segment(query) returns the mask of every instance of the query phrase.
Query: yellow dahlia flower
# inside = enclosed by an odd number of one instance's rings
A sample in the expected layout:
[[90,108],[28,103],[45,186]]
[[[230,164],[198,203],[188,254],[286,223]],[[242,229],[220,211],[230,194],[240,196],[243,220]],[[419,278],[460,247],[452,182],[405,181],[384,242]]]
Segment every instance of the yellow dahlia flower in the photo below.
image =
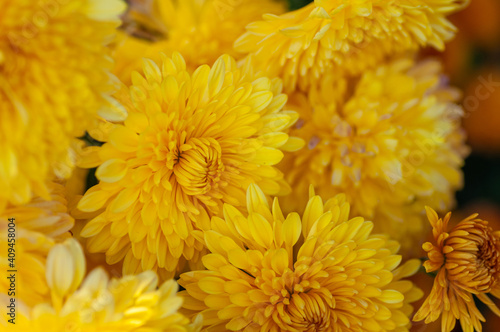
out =
[[124,2],[117,0],[102,1],[98,0],[57,0],[41,2],[34,0],[0,0],[0,107],[1,111],[0,134],[0,182],[2,186],[0,193],[0,211],[9,203],[19,205],[27,203],[33,195],[49,198],[47,184],[53,176],[68,177],[75,161],[72,143],[75,137],[82,136],[97,114],[112,120],[124,120],[124,111],[109,95],[113,87],[109,74],[111,64],[106,47],[119,23],[118,16],[124,9]]
[[233,50],[233,42],[245,31],[245,27],[248,23],[261,19],[264,13],[281,14],[286,10],[286,2],[281,0],[152,0],[151,13],[139,15],[132,13],[132,18],[140,25],[145,25],[149,31],[154,31],[151,42],[132,36],[126,37],[118,45],[115,57],[118,65],[115,72],[122,81],[129,84],[131,71],[140,69],[142,56],[160,62],[160,51],[170,56],[174,51],[182,54],[191,73],[200,65],[214,63],[217,58],[223,54],[228,54],[235,57],[239,54]]
[[426,229],[422,212],[425,204],[441,210],[451,207],[454,202],[454,192],[462,186],[462,174],[460,169],[467,151],[462,133],[459,128],[462,109],[452,102],[457,99],[457,92],[446,85],[440,76],[440,67],[437,62],[427,61],[414,65],[411,60],[399,60],[364,73],[360,79],[334,83],[312,91],[308,100],[300,94],[295,94],[288,106],[299,111],[300,118],[292,133],[305,139],[307,147],[285,159],[282,165],[287,179],[294,189],[293,195],[285,199],[287,212],[298,208],[311,183],[322,196],[331,196],[337,193],[345,193],[355,214],[374,221],[376,231],[386,233],[401,242],[405,249],[414,249],[415,241],[420,241]]
[[50,289],[51,297],[50,301],[30,307],[20,305],[16,325],[8,324],[14,331],[39,332],[51,332],[74,331],[82,332],[133,331],[173,331],[178,332],[199,330],[199,320],[194,325],[189,325],[189,320],[177,311],[182,303],[182,298],[177,295],[178,286],[175,281],[171,280],[164,283],[158,287],[158,278],[154,272],[147,271],[135,276],[129,276],[119,279],[109,279],[106,273],[100,268],[95,269],[85,278],[85,261],[82,249],[76,240],[70,239],[53,247],[47,258],[46,279]]
[[311,196],[302,218],[296,213],[291,213],[285,218],[282,213],[277,198],[270,207],[263,191],[251,184],[247,193],[247,213],[242,214],[239,210],[228,204],[223,205],[224,219],[214,217],[211,221],[212,230],[205,232],[205,240],[211,253],[202,258],[206,271],[194,271],[181,274],[179,283],[187,290],[180,292],[185,299],[183,306],[187,312],[202,313],[204,320],[203,324],[213,331],[383,331],[408,331],[410,323],[409,318],[413,309],[410,303],[419,299],[422,294],[410,281],[401,279],[415,273],[420,267],[419,260],[411,260],[399,267],[401,256],[396,255],[399,245],[383,236],[370,234],[374,224],[359,217],[349,219],[349,205],[341,194],[324,203],[319,196]]
[[[9,205],[0,215],[0,269],[5,272],[14,269],[16,277],[15,297],[29,305],[42,302],[48,298],[49,290],[44,277],[46,260],[49,251],[55,244],[70,236],[69,230],[73,227],[74,221],[67,211],[64,188],[61,184],[51,183],[50,187],[51,200],[47,201],[35,196],[28,204],[21,206],[15,206]],[[0,280],[0,293],[7,294],[10,287],[10,281],[3,276]]]
[[295,112],[282,110],[288,98],[282,92],[280,79],[270,79],[253,74],[249,63],[238,69],[234,60],[226,55],[219,58],[211,69],[208,65],[200,66],[193,75],[188,74],[182,55],[175,53],[172,59],[164,56],[160,67],[150,60],[144,60],[144,77],[135,71],[130,89],[131,102],[127,120],[111,129],[108,142],[87,157],[98,165],[96,173],[99,184],[88,190],[77,207],[84,212],[100,211],[99,215],[90,221],[82,231],[82,236],[89,237],[88,245],[91,252],[106,252],[108,263],[113,264],[124,259],[124,273],[135,273],[139,271],[159,268],[169,275],[182,269],[184,260],[197,262],[204,247],[202,231],[210,229],[210,217],[219,213],[224,202],[239,206],[245,203],[245,191],[250,183],[258,183],[268,195],[286,194],[289,190],[280,172],[274,167],[283,157],[283,150],[295,150],[301,147],[302,140],[288,137],[285,130],[294,123],[297,117]]
[[452,213],[447,214],[444,219],[439,218],[436,212],[430,208],[426,207],[428,219],[432,226],[435,243],[425,242],[423,248],[428,254],[429,260],[423,264],[427,272],[437,272],[432,290],[414,317],[414,321],[420,321],[425,319],[425,323],[435,322],[442,314],[441,331],[448,332],[453,330],[458,319],[464,332],[482,331],[481,321],[486,320],[475,305],[473,295],[490,308],[496,315],[500,316],[500,310],[487,294],[487,292],[500,299],[500,240],[498,232],[493,232],[487,221],[475,218],[479,215],[474,214],[463,220],[448,233],[448,223]]
[[379,64],[385,57],[416,50],[420,47],[432,46],[440,50],[444,49],[444,43],[453,37],[456,29],[445,17],[465,6],[469,0],[315,0],[314,2],[300,9],[279,16],[273,15],[264,15],[264,20],[251,23],[247,27],[247,31],[235,43],[235,49],[240,52],[254,54],[256,58],[256,65],[271,76],[278,76],[283,78],[286,93],[293,91],[297,84],[304,89],[327,72],[333,71],[337,73],[341,71],[356,75]]

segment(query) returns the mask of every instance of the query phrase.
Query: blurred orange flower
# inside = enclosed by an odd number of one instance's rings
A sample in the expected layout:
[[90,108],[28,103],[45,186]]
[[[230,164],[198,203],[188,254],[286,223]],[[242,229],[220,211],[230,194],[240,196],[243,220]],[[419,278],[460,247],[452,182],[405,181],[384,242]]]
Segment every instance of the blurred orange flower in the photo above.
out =
[[469,39],[474,43],[486,48],[498,47],[498,43],[500,40],[500,1],[496,0],[475,0],[470,2],[469,6],[464,10],[450,16],[450,20],[457,26],[462,35]]
[[473,149],[477,151],[494,153],[500,151],[500,131],[497,129],[500,128],[500,69],[496,68],[488,68],[481,71],[475,80],[473,80],[465,90],[463,104],[465,112],[463,124],[468,136],[468,140]]

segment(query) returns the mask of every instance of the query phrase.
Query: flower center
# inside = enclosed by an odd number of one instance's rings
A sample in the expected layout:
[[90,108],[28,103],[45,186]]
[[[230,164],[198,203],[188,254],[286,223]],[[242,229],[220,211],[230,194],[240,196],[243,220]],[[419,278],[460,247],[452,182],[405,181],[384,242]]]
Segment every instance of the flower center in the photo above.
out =
[[493,237],[490,233],[485,234],[486,239],[485,239],[483,244],[479,248],[478,257],[476,261],[478,278],[481,282],[477,288],[481,291],[490,292],[493,287],[496,283],[498,279],[498,272],[499,256],[498,248],[499,244],[497,239]]
[[212,138],[192,138],[185,144],[189,146],[183,148],[183,152],[179,153],[178,161],[174,167],[174,173],[178,182],[182,187],[183,191],[188,195],[203,195],[212,192],[216,192],[221,182],[220,180],[224,170],[221,148],[218,142]]
[[328,304],[321,295],[311,292],[307,293],[296,294],[299,296],[293,296],[287,309],[292,324],[291,325],[301,331],[325,331],[329,330],[331,318],[330,317],[331,310]]
[[490,292],[492,288],[496,285],[498,279],[499,249],[500,244],[497,238],[492,234],[492,230],[482,221],[469,222],[458,224],[455,230],[466,231],[468,235],[456,236],[452,236],[447,240],[447,244],[452,246],[453,250],[446,255],[446,266],[450,276],[454,280],[463,288],[471,292]]

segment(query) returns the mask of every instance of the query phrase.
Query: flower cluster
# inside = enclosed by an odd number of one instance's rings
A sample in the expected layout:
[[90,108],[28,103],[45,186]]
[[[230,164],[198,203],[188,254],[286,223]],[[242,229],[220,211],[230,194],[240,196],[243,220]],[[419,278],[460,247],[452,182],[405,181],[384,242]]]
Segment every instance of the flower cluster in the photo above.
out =
[[135,72],[130,90],[130,104],[127,121],[111,128],[107,143],[87,156],[98,164],[96,175],[101,183],[87,191],[77,207],[86,213],[106,209],[90,221],[82,231],[83,237],[91,237],[88,243],[91,252],[105,251],[110,265],[124,259],[124,273],[134,273],[141,270],[160,269],[168,275],[181,270],[186,260],[196,264],[204,250],[202,231],[210,229],[210,218],[219,213],[224,202],[237,207],[244,204],[246,187],[253,182],[258,183],[268,195],[286,194],[290,190],[279,171],[274,167],[283,157],[283,150],[293,151],[301,147],[301,141],[288,136],[284,131],[298,119],[295,112],[282,110],[287,98],[281,91],[281,82],[277,79],[272,80],[253,73],[250,64],[239,69],[234,60],[226,55],[219,58],[211,68],[206,65],[199,67],[191,76],[186,70],[186,65],[181,55],[177,53],[171,58],[164,56],[160,67],[150,60],[145,60],[143,66],[144,76]]
[[[442,331],[451,332],[458,319],[465,332],[481,331],[483,318],[473,299],[477,298],[500,317],[500,311],[487,294],[500,298],[500,236],[474,214],[447,232],[448,216],[439,220],[437,213],[453,208],[455,192],[462,187],[462,167],[468,151],[461,128],[462,108],[456,104],[461,93],[449,86],[438,61],[423,59],[419,49],[429,46],[441,51],[457,30],[446,18],[466,5],[468,0],[317,0],[290,12],[284,0],[18,0],[0,0],[0,248],[0,268],[14,272],[13,277],[0,279],[0,304],[11,307],[7,320],[0,320],[1,329],[25,331],[179,331],[402,332],[411,330],[413,321],[435,322],[442,316]],[[426,295],[414,281],[422,266],[418,249],[430,229],[425,221],[425,210],[433,228],[434,242],[422,245],[429,258],[423,265],[428,273],[437,273],[432,290]],[[415,303],[425,296],[419,311],[413,316]]]

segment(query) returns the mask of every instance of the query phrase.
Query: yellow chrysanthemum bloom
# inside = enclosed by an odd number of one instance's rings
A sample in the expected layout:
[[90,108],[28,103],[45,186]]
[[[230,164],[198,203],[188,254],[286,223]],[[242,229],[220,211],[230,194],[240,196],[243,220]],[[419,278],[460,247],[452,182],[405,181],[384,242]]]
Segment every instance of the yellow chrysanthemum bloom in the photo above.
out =
[[257,21],[247,26],[247,31],[235,43],[235,49],[240,52],[254,54],[256,59],[256,65],[269,75],[283,78],[286,93],[293,91],[297,85],[304,89],[327,72],[346,72],[353,75],[361,73],[365,70],[377,66],[385,57],[416,50],[424,46],[432,46],[440,50],[444,49],[444,43],[453,37],[456,29],[445,17],[464,7],[468,0],[317,0],[301,9],[278,16],[274,15],[264,15],[264,21]]
[[[199,331],[200,323],[199,319],[191,325],[187,318],[178,312],[183,300],[177,294],[178,286],[175,281],[171,280],[164,283],[158,287],[158,278],[154,272],[147,271],[135,276],[129,276],[119,279],[109,279],[106,273],[100,267],[94,270],[85,278],[85,260],[82,249],[76,240],[70,239],[53,247],[47,257],[46,280],[50,288],[51,298],[48,302],[38,304],[29,308],[19,304],[15,325],[9,324],[13,331],[40,332],[52,332],[73,331],[86,332],[127,331],[143,331],[160,332],[164,331],[187,332]],[[1,324],[8,324],[3,319]],[[3,296],[2,303],[7,299]]]
[[244,205],[246,188],[252,183],[258,183],[268,195],[280,195],[290,191],[280,172],[274,167],[283,157],[283,150],[291,151],[300,148],[303,142],[286,134],[287,128],[297,120],[296,112],[282,110],[288,97],[281,93],[282,85],[279,79],[271,79],[252,74],[252,67],[249,62],[242,68],[237,67],[234,59],[226,55],[219,58],[211,69],[208,65],[200,66],[193,75],[188,74],[183,57],[176,52],[172,58],[164,56],[160,68],[152,60],[144,60],[144,77],[135,71],[130,89],[131,102],[127,120],[111,129],[108,142],[96,150],[96,156],[90,157],[98,166],[96,173],[100,183],[87,191],[77,207],[83,212],[102,211],[81,230],[84,237],[90,237],[88,245],[91,252],[106,252],[108,263],[113,264],[124,259],[124,273],[135,273],[142,270],[164,270],[169,275],[182,269],[184,260],[197,262],[204,247],[202,231],[210,229],[210,217],[219,213],[224,202],[239,206]]
[[214,63],[219,56],[226,54],[236,57],[240,54],[233,50],[233,43],[245,30],[245,26],[251,22],[262,19],[262,15],[269,13],[278,15],[285,12],[287,2],[279,0],[153,0],[150,15],[130,15],[139,23],[158,34],[153,36],[153,43],[131,36],[125,37],[122,42],[118,44],[115,57],[118,65],[115,72],[127,85],[130,81],[130,75],[132,71],[140,69],[142,56],[160,62],[160,51],[170,56],[174,52],[180,52],[185,59],[188,68],[191,72],[199,66]]
[[436,212],[430,208],[426,207],[428,219],[432,226],[435,243],[426,242],[422,247],[428,254],[429,260],[423,264],[427,272],[433,272],[438,271],[432,290],[414,317],[414,321],[420,321],[425,319],[425,323],[435,322],[442,314],[441,327],[441,332],[451,332],[459,319],[463,332],[482,331],[481,321],[486,321],[476,306],[473,295],[490,308],[496,315],[500,316],[500,310],[487,294],[487,292],[500,299],[500,240],[498,232],[493,232],[487,221],[475,218],[479,215],[474,214],[463,220],[448,233],[448,223],[452,213],[447,214],[444,219],[439,218]]
[[[46,260],[49,250],[57,243],[70,236],[69,231],[75,222],[67,212],[64,187],[56,182],[50,185],[51,200],[46,201],[38,197],[33,198],[29,203],[23,206],[8,206],[0,215],[0,269],[5,272],[12,270],[16,271],[15,290],[16,299],[23,301],[29,305],[42,302],[48,298],[49,290],[44,278]],[[10,287],[10,281],[5,276],[0,279],[0,293],[7,294]]]
[[296,93],[287,106],[300,112],[300,118],[291,133],[304,139],[308,147],[287,157],[282,163],[286,178],[294,189],[292,195],[285,199],[285,210],[292,211],[301,208],[297,203],[304,200],[309,184],[313,185],[319,194],[326,197],[345,192],[355,214],[374,221],[376,231],[386,233],[403,244],[403,249],[415,249],[415,241],[420,241],[426,229],[425,217],[422,212],[425,204],[441,210],[453,206],[455,191],[462,186],[462,174],[460,169],[467,151],[460,127],[461,108],[453,103],[459,93],[446,86],[440,75],[440,65],[434,61],[427,61],[414,65],[411,60],[399,60],[373,70],[365,72],[360,79],[334,83],[312,91],[308,99]]
[[109,95],[113,87],[109,74],[111,63],[106,47],[119,23],[118,15],[126,8],[124,2],[117,0],[102,1],[98,0],[57,0],[41,2],[34,0],[0,0],[0,106],[1,112],[0,133],[0,181],[2,188],[0,195],[0,212],[8,203],[19,205],[27,203],[33,195],[49,198],[48,184],[53,176],[68,177],[75,161],[72,143],[75,137],[82,136],[97,114],[112,120],[124,120],[124,111]]
[[224,219],[214,217],[211,221],[212,230],[205,232],[205,240],[211,253],[203,257],[203,263],[207,270],[194,271],[181,274],[179,282],[186,290],[181,292],[185,300],[183,307],[189,312],[202,313],[205,326],[214,331],[360,331],[408,331],[413,307],[409,304],[422,297],[422,292],[409,281],[401,279],[415,273],[420,267],[419,260],[411,260],[399,267],[401,256],[396,255],[399,245],[383,236],[370,234],[374,225],[360,217],[349,219],[349,205],[341,194],[324,203],[320,197],[311,195],[306,210],[301,219],[297,213],[290,213],[285,219],[276,198],[270,208],[264,192],[252,184],[247,191],[247,213],[243,214],[229,203],[224,205]]
[[[68,213],[74,218],[75,222],[71,230],[73,237],[82,245],[86,262],[87,270],[92,270],[97,267],[102,267],[107,272],[109,276],[117,278],[122,276],[122,268],[121,264],[110,265],[106,263],[105,253],[89,253],[86,244],[87,239],[80,236],[81,231],[85,225],[87,221],[93,218],[99,214],[99,212],[86,213],[78,210],[77,205],[86,190],[87,180],[89,173],[89,169],[76,167],[73,172],[72,176],[65,182],[66,196],[68,203]],[[97,126],[92,129],[98,128]]]

